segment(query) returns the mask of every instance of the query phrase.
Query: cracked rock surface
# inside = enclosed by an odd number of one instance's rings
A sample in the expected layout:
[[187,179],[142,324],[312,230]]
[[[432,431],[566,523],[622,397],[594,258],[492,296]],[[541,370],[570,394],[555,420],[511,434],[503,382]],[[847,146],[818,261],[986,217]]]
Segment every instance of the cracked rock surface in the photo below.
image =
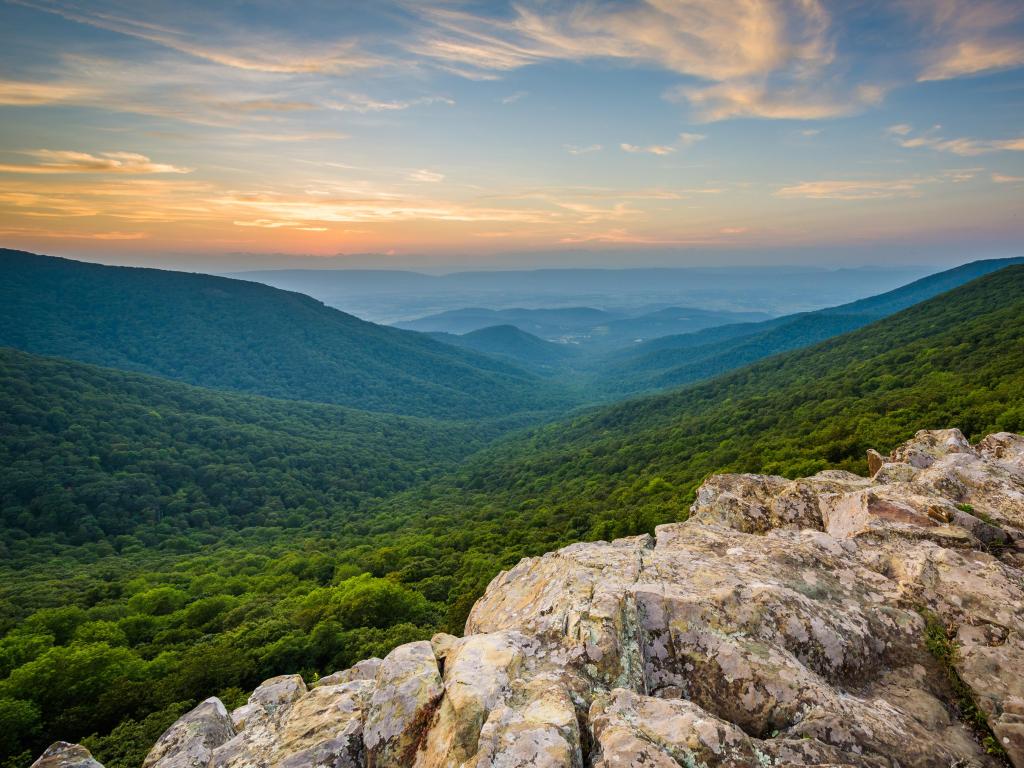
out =
[[[871,479],[833,470],[799,480],[753,475],[715,475],[700,488],[688,522],[660,526],[655,535],[575,545],[523,562],[496,577],[471,612],[463,639],[441,634],[325,678],[309,690],[298,676],[276,677],[260,686],[245,705],[231,714],[214,698],[180,718],[156,744],[144,768],[275,766],[469,768],[798,766],[882,768],[1024,765],[1024,437],[1007,433],[993,434],[973,446],[955,429],[921,432],[887,456],[870,455]],[[79,747],[57,743],[35,765],[99,766]],[[938,632],[956,650],[947,668],[929,650],[926,639]],[[981,714],[968,723],[971,706]]]

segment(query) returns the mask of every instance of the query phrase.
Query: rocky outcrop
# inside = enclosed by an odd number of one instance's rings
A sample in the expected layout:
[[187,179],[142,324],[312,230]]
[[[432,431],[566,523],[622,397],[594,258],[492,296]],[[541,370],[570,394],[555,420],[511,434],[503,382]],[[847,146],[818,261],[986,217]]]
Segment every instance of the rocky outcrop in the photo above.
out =
[[1024,438],[1001,432],[971,446],[957,430],[923,432],[887,456],[871,455],[871,479],[833,470],[799,480],[751,475],[712,476],[698,492],[687,522],[660,526],[655,535],[575,545],[523,562],[496,577],[471,612],[463,639],[442,634],[322,679],[311,690],[297,677],[273,678],[255,691],[247,704],[229,715],[214,698],[173,724],[146,760],[146,768],[181,766],[412,766],[416,768],[670,767],[815,766],[874,768],[1024,765]]
[[102,768],[101,764],[95,760],[86,748],[76,744],[59,741],[53,744],[32,764],[31,768]]

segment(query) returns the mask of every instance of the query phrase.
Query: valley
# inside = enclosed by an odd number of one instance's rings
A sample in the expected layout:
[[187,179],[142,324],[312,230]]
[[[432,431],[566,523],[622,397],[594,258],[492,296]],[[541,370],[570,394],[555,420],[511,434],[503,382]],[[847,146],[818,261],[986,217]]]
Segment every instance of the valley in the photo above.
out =
[[[724,372],[704,383],[603,406],[599,390],[572,385],[576,351],[504,325],[455,336],[377,330],[352,318],[335,320],[406,353],[439,348],[434,364],[472,371],[488,402],[439,411],[431,418],[238,392],[273,387],[325,387],[315,372],[308,383],[262,376],[232,381],[201,368],[161,377],[135,371],[165,364],[184,341],[153,336],[155,326],[117,322],[116,332],[88,319],[91,305],[73,294],[82,285],[117,302],[118,270],[64,283],[61,302],[72,309],[57,328],[32,321],[25,289],[8,280],[4,291],[22,315],[15,341],[32,351],[3,350],[2,514],[3,586],[0,590],[0,714],[17,740],[6,745],[9,754],[40,749],[58,736],[74,735],[110,766],[136,766],[158,734],[197,699],[215,693],[230,704],[264,679],[284,671],[323,675],[441,630],[459,635],[472,606],[499,569],[575,541],[611,540],[687,519],[697,486],[712,472],[759,472],[795,477],[830,468],[866,472],[866,448],[889,449],[921,428],[956,422],[968,437],[1024,429],[1024,265],[981,261],[854,305],[804,316],[706,329],[690,336],[720,335]],[[292,329],[290,314],[322,311],[284,293],[278,310],[263,302],[259,329]],[[239,309],[204,303],[179,324],[187,341],[195,322],[226,324]],[[243,337],[225,343],[230,371],[263,359]],[[106,361],[102,367],[57,356],[69,338],[90,339],[75,356]],[[782,332],[784,341],[736,354],[728,344]],[[337,370],[326,346],[294,347],[289,352],[324,356],[316,370]],[[670,354],[686,348],[686,335],[662,339]],[[84,691],[114,689],[118,695],[95,702]],[[424,388],[448,376],[424,370]],[[250,287],[217,283],[225,297]],[[508,382],[533,382],[526,398]],[[179,377],[206,380],[206,388],[170,380]],[[130,276],[166,282],[165,272]],[[538,391],[562,396],[534,400]]]

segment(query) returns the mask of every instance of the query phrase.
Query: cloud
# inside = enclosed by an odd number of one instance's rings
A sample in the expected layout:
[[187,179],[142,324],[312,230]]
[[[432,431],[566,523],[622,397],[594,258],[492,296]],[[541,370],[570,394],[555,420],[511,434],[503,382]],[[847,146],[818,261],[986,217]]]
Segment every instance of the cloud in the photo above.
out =
[[247,141],[282,143],[294,143],[343,140],[349,138],[349,134],[331,131],[320,131],[322,132],[294,133],[248,132],[232,134],[231,138]]
[[925,48],[922,55],[923,67],[917,79],[921,81],[943,80],[1015,68],[1024,65],[1024,42],[1021,38],[1021,23],[1024,19],[1024,6],[1017,0],[903,0],[902,6],[909,11],[912,20],[932,43]]
[[997,41],[973,40],[958,43],[942,51],[934,62],[928,65],[918,78],[919,81],[929,81],[942,80],[1019,67],[1024,65],[1024,42],[1016,40]]
[[674,153],[680,148],[685,149],[691,147],[706,138],[706,135],[697,133],[683,132],[678,135],[676,142],[670,145],[658,145],[640,146],[628,143],[621,143],[619,148],[628,153],[642,153],[658,155],[666,155]]
[[887,133],[900,136],[904,136],[912,132],[913,129],[911,125],[907,124],[896,124],[890,126],[886,129]]
[[443,181],[445,177],[445,174],[427,169],[417,169],[409,174],[408,177],[411,181],[430,183],[437,183]]
[[107,152],[96,155],[81,152],[40,149],[23,153],[37,158],[41,161],[35,165],[21,164],[0,164],[0,172],[11,173],[36,174],[95,173],[152,174],[173,173],[177,174],[190,173],[194,169],[152,162],[149,157],[141,154],[125,152]]
[[929,178],[915,178],[894,180],[828,180],[804,182],[780,188],[774,193],[776,197],[787,198],[820,199],[850,201],[885,199],[916,196],[921,185],[934,182]]
[[619,148],[628,153],[644,153],[658,155],[667,155],[676,152],[674,147],[666,145],[661,145],[639,146],[626,143],[621,143]]
[[816,66],[834,56],[827,34],[828,17],[818,0],[677,0],[645,0],[632,4],[576,4],[552,10],[550,5],[516,5],[510,18],[485,17],[447,8],[432,8],[422,12],[430,24],[426,32],[410,46],[415,53],[449,64],[484,71],[507,71],[547,60],[619,59],[654,64],[671,72],[715,80],[761,75],[789,64]]
[[757,118],[803,120],[813,120],[839,117],[857,113],[868,107],[880,104],[886,94],[881,86],[862,85],[855,88],[852,93],[841,97],[833,95],[826,90],[803,85],[787,88],[770,88],[762,83],[738,82],[726,82],[710,86],[682,86],[669,90],[665,96],[671,100],[686,100],[695,109],[695,119],[704,122],[714,122],[734,118]]
[[82,87],[57,83],[37,83],[22,81],[2,80],[0,84],[0,105],[13,106],[32,106],[58,103],[82,99],[92,93],[89,89]]
[[799,131],[799,135],[806,137],[812,137],[820,134],[822,129],[813,128],[808,129],[803,129]]
[[429,96],[406,100],[398,100],[384,101],[361,95],[350,95],[342,102],[329,100],[324,102],[325,106],[332,110],[345,112],[366,113],[396,111],[401,111],[416,106],[438,104],[453,106],[456,102],[449,97],[439,96]]
[[546,61],[622,60],[705,81],[702,85],[676,87],[668,92],[669,97],[692,102],[700,119],[706,122],[737,117],[765,117],[779,119],[818,119],[850,114],[880,102],[885,93],[879,85],[840,87],[824,75],[836,57],[829,15],[821,0],[641,0],[631,3],[579,3],[559,5],[528,0],[514,6],[512,14],[500,17],[477,15],[448,7],[422,10],[426,29],[407,49],[463,76],[488,77]]
[[7,237],[21,237],[90,240],[113,241],[139,240],[148,238],[150,234],[143,232],[124,232],[118,231],[96,232],[62,232],[49,229],[42,229],[20,228],[0,228],[0,235]]
[[[947,152],[961,156],[968,157],[1004,151],[1024,151],[1024,136],[1002,139],[945,138],[937,134],[940,127],[936,126],[916,136],[910,136],[912,127],[900,125],[889,128],[889,132],[897,135],[896,141],[902,147],[910,149],[926,148],[942,152]],[[893,131],[896,127],[900,128],[903,132]]]
[[[242,45],[232,44],[232,29],[215,30],[213,42],[205,43],[197,39],[199,35],[182,29],[79,6],[57,0],[12,0],[17,4],[85,25],[135,38],[222,66],[238,70],[279,74],[300,74],[319,73],[340,74],[381,65],[385,60],[361,51],[354,41],[340,41],[319,50],[311,50],[308,41],[277,40],[270,38],[257,39],[250,34]],[[296,57],[296,51],[306,52]]]
[[1024,182],[1024,177],[1001,174],[994,171],[991,175],[991,182],[999,184],[1010,184]]
[[289,101],[270,99],[252,99],[242,101],[228,102],[221,105],[227,109],[238,110],[245,112],[291,112],[306,111],[316,109],[318,105],[305,101]]
[[510,104],[515,103],[527,97],[530,94],[526,91],[518,91],[514,93],[505,97],[500,100],[502,104]]
[[564,145],[564,147],[569,154],[576,155],[580,155],[594,153],[602,150],[602,145],[598,144],[593,144],[584,146],[572,145]]

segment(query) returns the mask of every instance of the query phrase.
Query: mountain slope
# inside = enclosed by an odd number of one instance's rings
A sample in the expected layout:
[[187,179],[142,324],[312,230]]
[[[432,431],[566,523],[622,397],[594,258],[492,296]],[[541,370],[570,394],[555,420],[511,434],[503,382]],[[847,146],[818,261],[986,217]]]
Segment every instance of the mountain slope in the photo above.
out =
[[[598,409],[510,439],[473,457],[464,468],[348,514],[319,515],[320,502],[299,496],[296,516],[272,514],[247,536],[217,529],[185,530],[193,510],[186,495],[170,518],[179,533],[159,548],[146,545],[142,533],[76,546],[37,537],[14,537],[22,559],[0,558],[0,731],[16,735],[8,749],[40,751],[55,738],[86,739],[88,747],[110,768],[136,767],[153,741],[183,710],[215,692],[231,707],[245,702],[239,691],[275,675],[301,670],[310,679],[443,630],[460,632],[470,607],[500,569],[571,542],[649,531],[654,525],[685,518],[697,484],[711,472],[735,470],[805,475],[828,466],[865,471],[864,451],[869,445],[886,451],[922,428],[958,425],[971,435],[1024,428],[1024,267],[1014,267],[971,283],[856,332],[768,360],[692,388]],[[61,476],[61,462],[88,468],[95,458],[120,482],[120,459],[132,444],[119,438],[79,447],[78,430],[52,411],[78,398],[73,388],[55,402],[44,400],[30,410],[32,434],[60,444],[59,459],[39,470]],[[214,489],[235,482],[203,445],[208,437],[187,424],[166,433],[173,440],[171,458],[186,460],[196,451]],[[336,466],[347,459],[326,440],[294,457],[295,466]],[[223,444],[245,449],[252,436],[225,430]],[[255,479],[259,481],[263,461],[280,461],[276,449],[267,457],[256,440]],[[141,473],[160,471],[163,459],[134,463]],[[290,431],[302,436],[319,421],[309,417]],[[12,453],[24,449],[20,431],[7,436]],[[19,408],[4,421],[21,428]],[[261,399],[267,408],[301,407]],[[294,496],[285,483],[278,495],[287,502]],[[97,419],[105,412],[103,404],[88,407]],[[131,419],[146,424],[144,405]],[[61,375],[62,386],[74,385],[71,372]],[[99,495],[116,509],[117,495]],[[21,376],[15,394],[29,386]]]
[[473,536],[459,576],[462,592],[450,601],[449,626],[455,630],[494,571],[478,564],[487,554],[505,564],[568,541],[627,535],[653,529],[653,525],[684,518],[697,484],[710,473],[727,471],[777,473],[792,477],[832,466],[864,472],[867,447],[889,448],[921,429],[956,423],[973,438],[987,432],[1024,430],[1024,266],[1014,266],[984,277],[862,329],[805,349],[780,355],[700,385],[596,409],[513,438],[475,455],[462,471],[396,497],[383,506],[418,510],[409,522],[443,542],[452,528]]
[[634,314],[601,310],[588,307],[568,307],[545,309],[528,309],[516,308],[499,310],[476,308],[453,310],[397,324],[397,327],[413,330],[462,334],[498,325],[511,325],[545,340],[570,341],[589,351],[601,350],[633,345],[640,339],[691,332],[710,327],[741,322],[764,320],[770,316],[765,313],[702,309],[687,307],[669,307]]
[[461,335],[442,333],[432,333],[432,337],[442,342],[507,359],[531,370],[538,370],[542,372],[552,372],[578,356],[579,350],[574,346],[546,341],[519,329],[513,325],[500,325],[484,328]]
[[462,334],[498,325],[512,325],[528,333],[545,337],[560,336],[610,322],[623,316],[616,313],[588,307],[574,307],[539,309],[513,308],[495,310],[487,308],[469,307],[446,311],[414,320],[398,323],[396,327],[424,332],[440,332]]
[[145,269],[101,266],[7,250],[0,253],[0,344],[32,352],[158,375],[199,385],[285,398],[333,403],[372,410],[438,417],[491,416],[548,407],[565,399],[552,386],[505,362],[441,344],[421,335],[372,324],[328,307],[308,297],[254,283],[204,275]]
[[692,334],[661,338],[601,359],[597,386],[606,393],[620,395],[655,389],[667,388],[706,379],[774,354],[799,348],[858,328],[984,275],[1024,261],[1018,258],[978,261],[926,277],[892,291],[835,307],[773,319],[762,323],[723,326]]
[[132,535],[158,547],[181,532],[265,525],[294,525],[341,514],[347,516],[378,497],[389,495],[455,463],[500,431],[499,423],[446,423],[389,414],[373,414],[337,406],[295,402],[207,390],[151,376],[108,369],[0,348],[0,545],[19,550],[28,537],[56,535],[59,539],[79,543]]

